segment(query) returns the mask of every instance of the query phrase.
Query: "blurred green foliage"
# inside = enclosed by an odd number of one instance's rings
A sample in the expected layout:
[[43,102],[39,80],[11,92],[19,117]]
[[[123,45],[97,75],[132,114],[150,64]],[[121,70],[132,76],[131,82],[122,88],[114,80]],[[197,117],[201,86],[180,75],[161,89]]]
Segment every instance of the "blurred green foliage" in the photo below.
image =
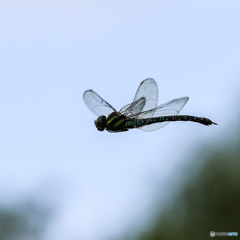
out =
[[184,179],[183,183],[178,193],[173,196],[172,201],[164,206],[157,206],[154,210],[155,214],[149,226],[141,229],[133,230],[124,237],[119,238],[121,239],[144,240],[171,240],[175,239],[182,240],[188,240],[192,239],[199,240],[210,239],[210,231],[219,232],[238,232],[240,235],[240,140],[238,135],[220,142],[218,147],[208,146],[203,147],[198,151],[190,162],[189,167],[183,171],[182,175]]
[[7,206],[1,206],[0,211],[0,240],[33,240],[42,239],[43,234],[46,226],[47,221],[49,217],[49,214],[47,214],[46,209],[35,204],[31,202],[25,202],[27,203],[18,204]]

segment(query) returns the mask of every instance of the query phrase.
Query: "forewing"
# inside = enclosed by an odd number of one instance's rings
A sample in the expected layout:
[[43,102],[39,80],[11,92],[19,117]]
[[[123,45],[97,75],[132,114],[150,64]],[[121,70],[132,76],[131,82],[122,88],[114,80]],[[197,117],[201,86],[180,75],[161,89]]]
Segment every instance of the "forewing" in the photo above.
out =
[[[133,101],[132,103],[125,106],[120,110],[120,113],[130,117],[134,115],[136,115],[143,111],[147,111],[151,109],[153,109],[157,106],[158,98],[158,89],[157,84],[154,79],[150,78],[148,78],[141,82],[141,83],[138,88]],[[152,113],[148,115],[154,114],[154,112],[150,112]]]
[[[154,79],[150,78],[148,78],[141,82],[135,95],[133,103],[134,102],[138,100],[138,99],[145,98],[146,101],[144,106],[143,108],[139,113],[143,111],[147,111],[153,109],[157,107],[158,99],[158,88],[157,84]],[[136,114],[138,112],[136,112],[132,114]]]
[[98,116],[104,115],[107,116],[111,113],[115,111],[116,112],[118,111],[114,108],[107,102],[102,98],[95,92],[92,90],[86,90],[83,95],[83,99],[86,104],[91,111]]
[[137,100],[137,101],[130,104],[126,105],[120,109],[120,113],[125,115],[126,116],[132,115],[133,113],[137,113],[141,112],[146,102],[145,98],[141,98]]
[[[178,115],[181,110],[185,105],[187,102],[189,98],[187,97],[183,97],[181,98],[175,99],[161,105],[152,110],[154,111],[154,113],[152,117],[169,116]],[[140,127],[141,130],[146,131],[154,131],[159,129],[165,126],[171,122],[158,122],[160,123],[155,123],[150,125],[146,125],[142,127]],[[144,118],[148,118],[148,117],[151,110],[140,113],[138,116],[138,119]]]

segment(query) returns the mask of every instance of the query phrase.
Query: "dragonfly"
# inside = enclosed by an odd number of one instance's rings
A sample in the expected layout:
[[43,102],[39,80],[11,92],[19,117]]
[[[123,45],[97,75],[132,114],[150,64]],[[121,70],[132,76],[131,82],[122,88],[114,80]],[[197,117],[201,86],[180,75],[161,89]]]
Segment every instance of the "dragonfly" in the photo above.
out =
[[178,121],[190,121],[202,124],[208,126],[213,124],[218,125],[209,119],[204,117],[199,117],[187,115],[178,115],[189,99],[189,97],[184,97],[175,99],[158,106],[158,87],[156,81],[152,78],[148,78],[141,82],[134,97],[133,102],[124,106],[118,111],[94,91],[90,89],[84,92],[83,99],[87,106],[98,118],[94,121],[96,128],[100,131],[106,130],[111,133],[124,132],[136,128],[148,132],[157,130],[165,126],[171,122]]

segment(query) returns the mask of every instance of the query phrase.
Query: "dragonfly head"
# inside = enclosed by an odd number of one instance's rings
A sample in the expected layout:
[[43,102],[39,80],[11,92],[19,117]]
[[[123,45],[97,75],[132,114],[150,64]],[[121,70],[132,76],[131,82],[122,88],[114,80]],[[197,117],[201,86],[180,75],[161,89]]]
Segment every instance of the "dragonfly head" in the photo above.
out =
[[99,131],[104,131],[104,130],[106,126],[106,116],[102,115],[103,116],[99,116],[94,122],[96,127]]

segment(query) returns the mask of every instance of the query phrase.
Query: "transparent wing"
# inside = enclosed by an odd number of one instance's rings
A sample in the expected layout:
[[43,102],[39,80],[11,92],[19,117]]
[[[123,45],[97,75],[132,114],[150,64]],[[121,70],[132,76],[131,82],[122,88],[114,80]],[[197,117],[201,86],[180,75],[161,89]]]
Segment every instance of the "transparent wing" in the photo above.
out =
[[139,86],[134,98],[134,102],[141,98],[145,98],[146,100],[146,102],[142,110],[143,111],[147,111],[155,108],[156,106],[157,108],[158,98],[158,88],[157,84],[154,79],[150,78],[149,78],[145,80],[141,82],[141,83]]
[[[169,116],[178,115],[181,110],[185,105],[189,99],[188,97],[184,97],[176,99],[175,99],[161,105],[153,109],[154,113],[151,117]],[[159,129],[165,126],[171,122],[161,122],[159,123],[155,123],[150,125],[146,125],[142,127],[140,127],[141,130],[146,131],[154,131]],[[139,119],[144,118],[148,118],[149,114],[152,110],[151,110],[143,112],[139,114],[138,114],[137,118]]]
[[136,101],[130,104],[126,105],[120,109],[120,113],[125,115],[126,116],[132,115],[133,113],[137,113],[136,114],[141,112],[146,102],[146,99],[145,98],[141,98]]
[[[141,112],[150,110],[151,109],[155,109],[157,105],[158,101],[158,89],[157,84],[154,79],[150,78],[148,78],[141,82],[141,83],[138,88],[133,101],[132,103],[125,106],[119,111],[120,113],[130,117],[133,115],[136,115]],[[151,111],[150,113],[149,111],[149,117],[152,113],[153,116],[154,112],[155,111]]]
[[92,90],[86,90],[83,95],[83,99],[86,104],[91,111],[98,116],[104,115],[107,116],[114,111],[118,113],[116,109],[114,108],[107,102],[102,98],[95,92]]

